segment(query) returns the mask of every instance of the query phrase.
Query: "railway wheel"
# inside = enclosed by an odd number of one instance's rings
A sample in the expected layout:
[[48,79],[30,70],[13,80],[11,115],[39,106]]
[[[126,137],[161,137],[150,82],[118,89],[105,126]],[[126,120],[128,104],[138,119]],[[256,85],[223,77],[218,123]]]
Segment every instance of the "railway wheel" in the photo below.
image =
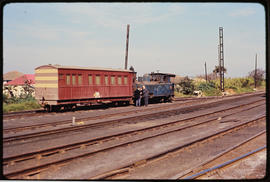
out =
[[54,105],[56,106],[52,106],[52,111],[57,112],[59,112],[61,108],[59,105]]
[[74,111],[76,110],[77,106],[76,104],[72,105],[71,106],[71,110]]
[[52,106],[51,105],[47,105],[44,107],[47,112],[52,112]]
[[128,101],[128,105],[134,105],[135,103],[133,99],[132,99]]
[[165,99],[163,98],[161,98],[160,102],[163,103],[165,102]]
[[65,111],[70,111],[72,107],[70,106],[72,105],[65,105],[64,108]]
[[119,106],[119,103],[117,102],[113,102],[114,107],[115,106]]
[[173,97],[171,95],[168,99],[168,102],[172,102],[173,101]]

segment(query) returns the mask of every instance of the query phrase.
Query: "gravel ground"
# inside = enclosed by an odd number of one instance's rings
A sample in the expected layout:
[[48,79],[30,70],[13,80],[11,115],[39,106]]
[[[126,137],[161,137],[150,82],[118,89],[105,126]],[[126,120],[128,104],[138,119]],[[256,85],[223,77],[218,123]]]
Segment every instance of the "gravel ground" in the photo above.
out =
[[[164,158],[159,160],[155,160],[151,162],[133,169],[128,174],[121,176],[115,176],[114,180],[115,179],[170,179],[177,174],[183,172],[184,175],[185,173],[184,171],[191,169],[199,164],[220,153],[221,153],[228,148],[234,145],[243,141],[247,138],[264,129],[265,129],[265,123],[261,122],[259,125],[255,125],[251,127],[247,127],[239,130],[236,132],[230,133],[223,136],[207,142],[202,143],[198,145],[194,145],[182,150],[175,154],[172,154]],[[260,146],[266,142],[265,137],[261,137],[260,141],[255,143],[256,147]],[[232,179],[231,177],[228,178]]]
[[246,159],[240,161],[234,164],[229,167],[222,170],[220,170],[214,174],[210,176],[206,176],[200,179],[262,179],[265,177],[266,171],[266,150],[264,150],[260,152],[253,155]]

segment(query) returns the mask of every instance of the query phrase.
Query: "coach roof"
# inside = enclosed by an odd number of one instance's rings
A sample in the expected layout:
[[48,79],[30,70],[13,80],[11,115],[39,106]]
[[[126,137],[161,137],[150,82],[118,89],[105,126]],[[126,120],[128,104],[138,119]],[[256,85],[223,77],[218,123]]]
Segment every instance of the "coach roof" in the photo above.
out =
[[54,65],[50,64],[48,65],[43,65],[36,68],[34,69],[39,69],[45,67],[43,68],[48,68],[63,69],[72,69],[87,70],[95,70],[110,71],[126,72],[132,72],[134,71],[123,69],[115,69],[109,68],[93,67],[89,67],[73,66],[65,66],[56,64]]

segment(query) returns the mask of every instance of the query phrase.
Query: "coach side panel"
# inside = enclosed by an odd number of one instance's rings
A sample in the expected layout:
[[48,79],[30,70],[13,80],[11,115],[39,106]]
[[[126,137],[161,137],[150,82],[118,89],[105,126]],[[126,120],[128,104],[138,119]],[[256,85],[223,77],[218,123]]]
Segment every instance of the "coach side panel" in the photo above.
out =
[[59,69],[58,78],[59,76],[59,99],[62,100],[87,99],[104,98],[109,99],[107,98],[124,97],[132,97],[133,93],[132,91],[133,77],[133,73],[127,72],[99,71],[101,70],[81,70],[63,69]]
[[40,68],[35,70],[35,97],[38,101],[41,104],[57,105],[58,95],[58,69],[47,67],[40,67]]

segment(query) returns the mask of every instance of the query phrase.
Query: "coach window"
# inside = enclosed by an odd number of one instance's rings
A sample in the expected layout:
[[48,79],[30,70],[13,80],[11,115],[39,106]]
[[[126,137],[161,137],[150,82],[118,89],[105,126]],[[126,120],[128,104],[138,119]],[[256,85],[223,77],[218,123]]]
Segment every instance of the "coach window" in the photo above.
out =
[[65,85],[65,81],[64,76],[63,74],[59,74],[58,80],[59,78],[59,84],[61,85]]
[[59,80],[60,80],[64,79],[64,75],[63,74],[59,74]]
[[96,75],[95,79],[96,77],[95,81],[96,79],[96,85],[100,85],[101,81],[100,83],[101,79],[100,81],[100,75]]
[[114,85],[115,83],[115,76],[111,76],[111,85]]
[[72,75],[72,85],[76,85],[76,75]]
[[78,76],[78,85],[82,85],[82,75],[80,73]]
[[109,84],[108,75],[105,75],[105,79],[104,77],[105,81],[105,85],[108,85]]
[[70,74],[66,75],[66,84],[69,85],[70,85],[70,75],[68,75]]
[[124,84],[127,85],[128,83],[128,81],[127,76],[124,76]]
[[92,75],[88,75],[88,81],[89,85],[92,85],[93,84],[93,80]]
[[118,76],[118,84],[121,85],[122,83],[122,77],[120,76]]

